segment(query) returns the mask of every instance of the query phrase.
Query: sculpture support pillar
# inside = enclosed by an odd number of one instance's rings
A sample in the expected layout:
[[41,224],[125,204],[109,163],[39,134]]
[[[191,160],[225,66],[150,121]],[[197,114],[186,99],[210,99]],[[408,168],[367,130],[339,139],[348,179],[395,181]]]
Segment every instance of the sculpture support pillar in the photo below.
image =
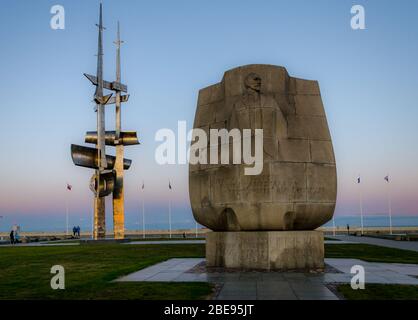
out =
[[124,145],[117,145],[116,148],[115,178],[115,185],[113,193],[113,213],[114,235],[114,239],[124,239],[124,192],[123,180],[124,170],[123,161],[124,149]]
[[95,197],[94,200],[94,222],[93,239],[95,240],[100,239],[104,239],[106,235],[105,214],[105,197]]
[[250,232],[209,232],[206,236],[206,259],[208,267],[220,267],[236,269],[284,270],[311,270],[322,271],[324,267],[324,246],[323,233],[318,231],[254,231]]

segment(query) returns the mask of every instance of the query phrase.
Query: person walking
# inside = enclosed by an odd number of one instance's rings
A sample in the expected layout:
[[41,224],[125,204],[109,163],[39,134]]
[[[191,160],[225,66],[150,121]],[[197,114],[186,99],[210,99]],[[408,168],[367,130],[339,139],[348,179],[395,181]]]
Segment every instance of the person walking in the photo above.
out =
[[14,231],[14,244],[18,244],[20,241],[20,237],[19,233],[20,231],[20,227],[17,227],[17,230]]
[[14,234],[14,230],[11,230],[10,235],[10,243],[13,245],[15,242]]
[[80,226],[77,226],[76,230],[77,228],[77,235],[79,239],[80,237],[80,230],[81,230]]
[[347,225],[347,235],[349,236],[350,235],[349,230],[350,232],[350,227],[348,223]]

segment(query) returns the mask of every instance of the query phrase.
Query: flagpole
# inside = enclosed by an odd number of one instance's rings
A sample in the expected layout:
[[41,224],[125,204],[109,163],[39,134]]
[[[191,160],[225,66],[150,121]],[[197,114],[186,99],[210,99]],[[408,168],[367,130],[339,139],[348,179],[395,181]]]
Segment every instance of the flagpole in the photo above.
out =
[[361,185],[360,175],[358,179],[359,189],[359,198],[360,206],[361,224],[361,234],[362,236],[364,231],[363,214],[363,203]]
[[361,221],[361,235],[363,235],[364,230],[363,215],[363,209],[362,198],[361,189],[360,191],[360,205]]
[[144,199],[142,199],[142,217],[143,233],[143,237],[145,240],[145,216],[144,203]]
[[69,194],[71,190],[72,187],[67,183],[66,190],[66,191],[68,194],[66,197],[66,237],[68,237],[69,233]]
[[91,239],[94,240],[94,209],[91,214]]
[[393,234],[392,225],[392,214],[391,201],[391,197],[389,193],[388,198],[389,212],[390,228],[390,232],[391,236]]
[[172,238],[172,233],[171,218],[171,198],[169,198],[169,238]]
[[66,198],[66,237],[68,237],[69,233],[68,235],[69,229],[69,212],[68,195]]
[[172,238],[172,231],[171,214],[171,196],[170,192],[172,188],[171,186],[170,179],[169,181],[169,186],[168,184],[169,190],[169,213],[168,211],[169,215],[169,238]]
[[140,235],[141,223],[141,219],[140,208],[138,211],[139,215],[138,213],[138,222],[137,220],[138,228],[137,227],[138,238]]
[[[3,216],[0,216],[0,220],[3,219]],[[0,240],[3,240],[3,237],[0,237]]]
[[[141,225],[140,220],[141,222],[141,205],[139,205],[138,210],[138,237],[139,239],[141,232],[140,234]],[[141,195],[140,194],[139,199],[141,199]],[[145,219],[142,219],[142,223],[144,220]],[[142,200],[143,201],[144,201],[143,197]],[[139,190],[141,190],[140,188]]]
[[392,226],[392,213],[391,202],[390,185],[389,181],[389,176],[386,177],[388,177],[387,181],[386,179],[388,185],[387,189],[388,201],[389,221],[390,225],[390,235],[394,234],[393,233]]

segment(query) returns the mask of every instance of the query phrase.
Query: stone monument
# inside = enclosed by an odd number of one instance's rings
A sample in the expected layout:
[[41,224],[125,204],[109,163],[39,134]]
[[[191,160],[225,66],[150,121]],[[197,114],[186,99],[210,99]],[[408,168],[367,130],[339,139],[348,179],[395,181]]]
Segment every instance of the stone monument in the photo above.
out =
[[[193,213],[196,221],[214,231],[207,234],[206,251],[207,265],[231,268],[258,269],[321,269],[324,265],[323,233],[314,230],[331,219],[335,209],[337,184],[336,167],[331,138],[317,81],[305,80],[291,77],[283,67],[268,65],[248,65],[226,71],[221,82],[200,90],[193,128],[203,129],[209,136],[212,129],[252,129],[263,129],[263,168],[260,175],[245,175],[246,164],[189,164],[189,191]],[[207,149],[213,148],[208,144]]]

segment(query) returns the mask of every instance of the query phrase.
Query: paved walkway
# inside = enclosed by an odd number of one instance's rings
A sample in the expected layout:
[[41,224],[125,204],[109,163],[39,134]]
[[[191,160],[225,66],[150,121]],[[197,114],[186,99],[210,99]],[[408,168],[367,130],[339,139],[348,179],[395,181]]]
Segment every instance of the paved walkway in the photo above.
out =
[[371,263],[356,259],[325,259],[326,263],[342,273],[333,272],[314,274],[287,272],[200,272],[193,272],[189,270],[206,260],[184,258],[186,259],[171,259],[115,280],[120,282],[140,281],[150,282],[154,281],[171,282],[207,282],[216,283],[223,286],[215,299],[224,300],[337,300],[337,296],[325,286],[330,283],[350,283],[352,277],[350,273],[352,265],[362,265],[366,271],[366,283],[398,284],[418,285],[418,265],[379,263]]
[[[124,242],[120,244],[127,245],[151,245],[172,244],[204,244],[207,242],[204,240],[160,240],[156,241],[148,240],[150,241],[144,240],[146,241],[140,241]],[[0,244],[0,247],[10,247],[14,246],[25,247],[53,246],[70,246],[81,245],[77,242],[71,242],[67,243],[63,242],[59,243],[49,242],[33,242],[31,243],[22,243],[13,245],[7,244]],[[325,240],[324,243],[327,244],[354,244],[358,242],[346,241],[333,241]]]
[[329,283],[335,282],[338,283],[350,283],[351,279],[353,275],[350,273],[351,269],[354,265],[360,265],[364,267],[365,271],[365,281],[367,287],[367,283],[386,284],[395,284],[418,285],[418,265],[414,264],[383,263],[368,262],[357,259],[344,259],[326,258],[324,262],[343,273],[327,273],[323,275],[324,282]]
[[207,242],[204,240],[160,240],[156,241],[135,241],[124,243],[122,244],[131,245],[142,245],[147,244],[145,245],[154,244],[204,244]]
[[34,242],[30,243],[22,243],[11,245],[12,244],[0,245],[0,249],[2,247],[42,247],[61,246],[76,246],[81,244],[79,243],[57,243],[39,242]]
[[380,246],[399,249],[415,251],[418,252],[418,241],[399,241],[384,239],[375,238],[364,236],[363,237],[357,236],[337,235],[339,236],[327,236],[328,237],[337,239],[354,243],[360,243]]
[[292,300],[305,299],[314,300],[318,299],[339,300],[323,283],[316,281],[307,281],[305,277],[299,278],[300,274],[293,274],[258,272],[210,273],[193,273],[188,270],[203,262],[206,259],[171,259],[166,261],[144,269],[116,280],[121,282],[132,281],[143,281],[148,282],[152,281],[175,282],[208,282],[220,284],[222,287],[215,299],[220,300]]
[[345,244],[357,244],[356,242],[346,241],[340,240],[342,241],[334,240],[336,241],[330,240],[324,240],[324,244],[334,244],[338,245]]

